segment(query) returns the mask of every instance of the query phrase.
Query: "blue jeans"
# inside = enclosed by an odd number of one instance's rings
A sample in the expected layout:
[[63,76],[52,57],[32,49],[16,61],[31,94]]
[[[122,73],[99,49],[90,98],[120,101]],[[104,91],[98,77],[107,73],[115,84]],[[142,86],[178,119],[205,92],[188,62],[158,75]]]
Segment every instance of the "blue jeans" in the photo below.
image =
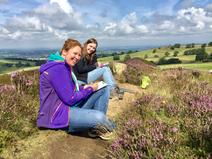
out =
[[89,72],[88,71],[87,83],[90,83],[95,81],[101,77],[102,77],[104,82],[105,82],[109,85],[111,89],[114,89],[116,85],[116,82],[111,71],[109,67],[105,66],[106,67],[97,68]]
[[88,99],[82,102],[79,106],[70,108],[70,116],[69,131],[72,132],[82,131],[86,131],[90,129],[94,128],[98,125],[104,125],[108,130],[112,131],[115,127],[114,123],[109,120],[106,116],[107,108],[108,108],[108,104],[110,92],[110,90],[108,86],[106,87],[101,89],[92,94]]
[[105,82],[110,86],[110,90],[114,89],[116,86],[116,82],[111,71],[109,67],[105,66],[106,67],[97,68],[89,72],[88,71],[87,83],[83,82],[85,81],[78,80],[78,84],[81,85],[94,82],[100,78],[102,77],[104,82]]

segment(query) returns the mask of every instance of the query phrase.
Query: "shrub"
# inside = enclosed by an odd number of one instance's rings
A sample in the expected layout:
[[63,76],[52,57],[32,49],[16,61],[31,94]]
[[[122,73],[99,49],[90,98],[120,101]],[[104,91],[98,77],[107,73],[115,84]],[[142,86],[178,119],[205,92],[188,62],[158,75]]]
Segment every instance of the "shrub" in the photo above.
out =
[[175,45],[174,43],[174,48],[180,48],[181,46],[181,44],[177,43]]
[[173,50],[176,48],[173,46],[171,46],[170,49]]
[[178,56],[179,52],[180,51],[174,51],[174,52],[173,56],[176,57]]
[[201,45],[201,48],[204,48],[208,45],[205,43]]
[[145,53],[144,59],[147,59],[148,57],[147,53],[146,55]]
[[171,54],[169,52],[164,52],[166,53],[163,55],[168,56]]
[[208,56],[208,55],[204,50],[200,52],[195,53],[197,54],[196,55],[195,61],[203,61],[207,60]]
[[113,60],[120,60],[120,56],[118,54],[114,54],[113,56]]
[[157,50],[155,49],[153,49],[152,53],[156,53]]
[[128,54],[126,54],[124,58],[124,62],[132,58],[131,57],[129,54]]
[[169,64],[173,64],[182,63],[181,59],[180,61],[179,58],[171,58],[166,60],[165,57],[163,57],[159,59],[158,64],[158,65]]
[[195,47],[195,43],[190,43],[192,44],[186,44],[185,48],[194,48]]
[[159,55],[154,55],[154,58],[159,58]]
[[210,42],[209,41],[208,46],[212,46],[212,42]]

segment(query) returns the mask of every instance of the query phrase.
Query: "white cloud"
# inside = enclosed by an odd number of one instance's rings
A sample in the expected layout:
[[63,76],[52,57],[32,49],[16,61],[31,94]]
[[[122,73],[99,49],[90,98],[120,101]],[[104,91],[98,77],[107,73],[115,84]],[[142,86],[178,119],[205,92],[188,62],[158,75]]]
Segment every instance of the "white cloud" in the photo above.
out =
[[164,21],[159,27],[159,29],[164,30],[173,30],[175,28],[175,24],[173,22],[169,21]]
[[137,16],[135,12],[133,12],[129,14],[124,17],[121,21],[121,23],[125,24],[129,24],[134,25],[136,24],[138,20]]
[[206,19],[206,11],[202,8],[196,8],[192,7],[187,9],[183,9],[179,11],[178,12],[178,16],[177,18],[179,19],[183,19],[184,18],[190,21],[197,21]]
[[9,34],[10,33],[9,30],[5,29],[7,28],[2,27],[1,29],[0,27],[0,34]]
[[57,3],[64,12],[68,14],[73,13],[73,9],[71,5],[69,4],[68,0],[50,0],[50,4]]
[[116,36],[121,36],[128,35],[137,36],[141,34],[148,33],[148,28],[144,25],[139,24],[139,22],[137,16],[135,12],[133,12],[122,18],[123,19],[119,22],[115,22],[109,23],[104,27],[104,32],[108,33],[109,35]]
[[129,23],[124,23],[122,22],[119,26],[118,28],[120,33],[127,34],[133,33],[134,31],[133,25],[132,27]]
[[11,39],[28,38],[34,39],[35,41],[41,39],[45,38],[50,40],[53,36],[55,40],[58,39],[63,39],[63,40],[71,36],[75,36],[75,31],[81,31],[84,27],[82,24],[82,20],[80,15],[78,12],[74,12],[71,6],[68,2],[69,1],[60,1],[52,0],[48,3],[46,3],[41,5],[36,8],[31,10],[30,12],[26,12],[20,15],[15,16],[11,18],[3,25],[2,26],[0,30],[1,37],[6,37]]
[[[58,1],[60,0],[46,0],[46,3],[43,3],[35,8],[12,17],[13,18],[8,18],[8,21],[0,27],[0,37],[9,39],[30,39],[38,42],[40,39],[48,41],[64,40],[69,37],[80,39],[86,39],[89,37],[97,37],[97,39],[142,39],[152,37],[157,37],[179,35],[191,35],[211,32],[212,26],[212,11],[210,11],[210,5],[205,8],[198,8],[192,7],[180,10],[175,14],[171,15],[167,14],[153,14],[153,13],[142,16],[134,11],[121,17],[111,15],[115,13],[105,10],[104,16],[95,15],[96,13],[100,13],[99,10],[95,11],[91,14],[87,12],[86,17],[81,15],[86,13],[78,8],[77,12],[74,10],[68,0]],[[105,3],[97,1],[99,3]]]
[[143,33],[148,33],[149,32],[148,28],[144,25],[139,25],[137,28],[138,32]]
[[53,28],[65,30],[75,30],[82,29],[83,27],[82,23],[82,19],[81,15],[77,12],[66,12],[55,2],[51,4],[45,4],[40,6],[34,10],[31,14],[33,14],[38,17],[42,22],[47,24],[53,27]]
[[32,16],[33,17],[25,16],[23,17],[13,17],[9,23],[8,21],[8,27],[12,30],[17,30],[30,31],[41,30],[39,31],[43,30],[43,26],[40,21],[39,18]]
[[108,32],[110,36],[111,35],[115,35],[116,33],[117,24],[115,23],[109,23],[106,27],[105,25],[104,32]]
[[186,30],[187,29],[183,26],[180,26],[179,29],[180,32],[185,32]]
[[200,30],[203,30],[205,27],[205,23],[201,21],[197,22],[196,28]]
[[187,21],[187,23],[184,22],[185,25],[190,26],[191,29],[203,30],[204,29],[207,27],[209,27],[210,24],[212,24],[212,17],[211,17],[209,12],[208,12],[202,8],[196,8],[192,7],[187,9],[183,9],[179,11],[178,11],[177,15],[177,19],[179,22],[182,21]]
[[17,38],[22,37],[22,33],[19,31],[17,31],[11,34],[9,34],[9,37],[12,39],[19,39]]

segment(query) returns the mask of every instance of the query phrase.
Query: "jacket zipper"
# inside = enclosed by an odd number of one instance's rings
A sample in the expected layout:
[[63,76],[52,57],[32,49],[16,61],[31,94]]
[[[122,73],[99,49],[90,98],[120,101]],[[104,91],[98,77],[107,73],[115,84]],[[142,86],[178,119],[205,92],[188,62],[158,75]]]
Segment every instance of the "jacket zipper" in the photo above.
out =
[[57,107],[53,114],[51,118],[51,124],[54,118],[56,113],[62,104],[62,101]]

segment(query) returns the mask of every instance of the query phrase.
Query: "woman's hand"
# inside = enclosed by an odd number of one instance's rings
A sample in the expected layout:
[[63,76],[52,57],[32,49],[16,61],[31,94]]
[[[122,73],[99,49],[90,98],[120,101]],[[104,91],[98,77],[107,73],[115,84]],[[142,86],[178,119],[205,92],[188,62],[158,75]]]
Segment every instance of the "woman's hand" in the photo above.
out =
[[104,66],[102,63],[98,62],[98,67],[100,67],[100,68]]
[[89,87],[92,87],[95,92],[98,88],[98,83],[97,82],[95,83],[89,84],[84,86],[84,90],[85,89]]

